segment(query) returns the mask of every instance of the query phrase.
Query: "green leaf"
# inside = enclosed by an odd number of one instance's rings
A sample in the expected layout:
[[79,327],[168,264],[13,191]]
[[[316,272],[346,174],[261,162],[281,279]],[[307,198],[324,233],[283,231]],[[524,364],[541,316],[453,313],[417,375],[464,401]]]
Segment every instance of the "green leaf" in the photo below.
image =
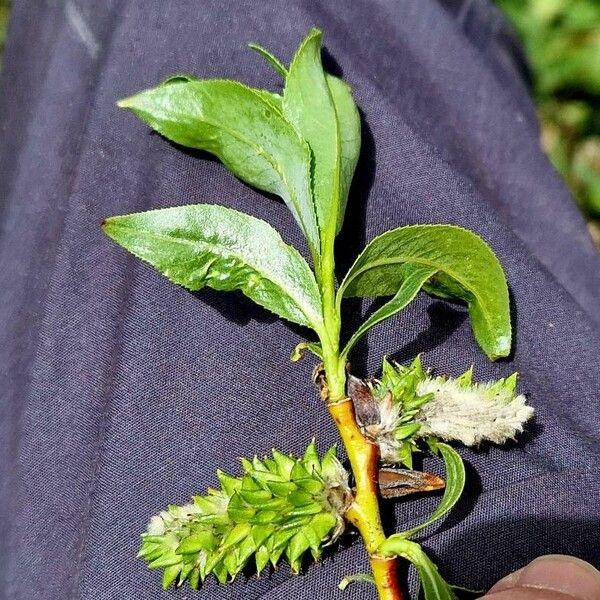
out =
[[294,248],[284,243],[279,234],[266,222],[231,209],[214,205],[190,205],[108,218],[102,225],[106,234],[139,258],[146,261],[174,282],[191,290],[199,290],[206,286],[221,291],[240,290],[253,301],[285,319],[311,328],[318,332],[323,328],[318,287],[308,264]]
[[341,356],[346,357],[359,340],[372,328],[379,323],[397,313],[405,307],[413,300],[427,280],[437,272],[435,268],[424,266],[415,266],[411,264],[405,264],[398,268],[404,273],[401,279],[400,287],[392,299],[383,306],[374,312],[359,328],[352,336],[342,351]]
[[162,86],[169,85],[175,83],[185,83],[195,81],[199,81],[199,79],[191,75],[182,73],[178,74],[172,75],[163,80],[160,84]]
[[[352,180],[360,152],[361,138],[361,126],[360,115],[353,98],[350,87],[340,79],[329,74],[325,73],[325,77],[336,113],[340,138],[341,164],[340,195],[341,205],[338,214],[336,233],[338,233],[342,226],[348,196]],[[255,44],[250,44],[251,48],[255,50],[265,58],[285,81],[289,72],[280,60],[267,50]]]
[[284,117],[273,94],[248,87],[238,82],[225,80],[197,80],[177,75],[168,85],[161,85],[120,101],[117,105],[131,110],[142,120],[166,138],[185,146],[207,151],[217,156],[229,170],[242,180],[260,189],[282,197],[290,209],[305,235],[314,258],[318,261],[320,242],[310,183],[310,149],[294,128]]
[[312,29],[299,48],[290,65],[283,96],[283,108],[285,116],[292,122],[309,145],[313,154],[313,192],[321,238],[322,248],[331,244],[342,223],[350,184],[358,156],[360,144],[360,118],[348,86],[342,82],[326,75],[321,62],[321,30]]
[[249,43],[248,46],[262,56],[285,81],[288,74],[287,69],[281,61],[268,50],[261,46],[255,43]]
[[350,86],[340,79],[327,73],[326,78],[334,105],[338,122],[338,128],[340,139],[341,161],[340,196],[340,206],[337,219],[336,234],[340,231],[343,224],[347,201],[353,177],[360,154],[361,140],[361,123],[359,111],[353,98]]
[[436,274],[422,287],[426,292],[442,298],[465,301],[467,305],[475,338],[488,357],[493,360],[509,354],[511,347],[511,330],[508,288],[503,270],[496,256],[487,244],[477,235],[460,227],[449,225],[413,225],[390,230],[372,240],[351,267],[340,287],[338,294],[338,303],[345,297],[390,296],[396,294],[407,274],[399,267],[406,264],[435,270]]
[[444,443],[434,441],[431,445],[433,450],[439,452],[444,460],[446,472],[446,484],[443,497],[436,509],[425,521],[409,530],[396,534],[401,537],[408,538],[445,516],[455,505],[462,494],[465,484],[465,469],[463,461],[459,453],[450,446]]
[[[282,104],[283,98],[279,94],[271,92],[267,90],[253,89],[253,91],[280,113],[282,113]],[[168,77],[159,84],[161,86],[169,85],[175,83],[203,82],[202,80],[194,76],[187,74],[176,74]],[[125,101],[120,101],[119,105],[122,106]]]
[[453,591],[452,587],[442,578],[436,566],[417,543],[408,540],[397,535],[391,535],[380,547],[378,552],[386,556],[394,555],[407,559],[413,564],[417,571],[421,582],[421,587],[425,600],[455,600],[456,596]]

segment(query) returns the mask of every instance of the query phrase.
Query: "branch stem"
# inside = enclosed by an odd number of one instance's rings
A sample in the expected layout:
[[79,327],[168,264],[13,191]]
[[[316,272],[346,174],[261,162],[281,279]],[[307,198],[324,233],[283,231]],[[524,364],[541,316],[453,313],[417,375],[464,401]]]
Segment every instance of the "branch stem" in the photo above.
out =
[[403,593],[399,586],[397,572],[397,557],[381,557],[373,556],[371,559],[371,566],[373,574],[380,600],[402,600],[404,597]]
[[357,528],[363,538],[370,560],[373,574],[380,600],[403,600],[404,598],[397,581],[396,572],[396,559],[380,556],[376,553],[386,538],[382,525],[378,500],[378,469],[379,451],[377,446],[369,442],[362,434],[356,422],[352,401],[348,398],[336,401],[331,401],[328,405],[329,412],[337,427],[350,461],[356,484],[356,491],[354,500],[346,514],[347,519]]
[[354,499],[345,516],[358,530],[363,538],[370,559],[373,576],[380,600],[404,600],[403,594],[399,587],[396,574],[396,559],[378,555],[378,549],[386,539],[381,520],[378,498],[379,494],[379,448],[364,437],[357,423],[352,402],[346,395],[346,357],[340,354],[339,344],[341,327],[340,308],[336,294],[334,250],[335,238],[335,221],[332,221],[322,241],[321,273],[320,284],[323,306],[324,334],[321,338],[323,353],[323,362],[327,383],[327,405],[331,416],[335,422],[349,459],[356,483],[356,489]]

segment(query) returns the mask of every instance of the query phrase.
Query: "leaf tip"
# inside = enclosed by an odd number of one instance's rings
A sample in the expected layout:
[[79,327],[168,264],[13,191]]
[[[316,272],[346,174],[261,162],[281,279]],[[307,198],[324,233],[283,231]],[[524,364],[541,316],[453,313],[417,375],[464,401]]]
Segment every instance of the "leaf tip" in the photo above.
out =
[[489,349],[487,353],[490,360],[493,361],[509,356],[511,352],[512,346],[512,337],[509,333],[508,335],[502,335],[497,337],[493,346]]
[[103,220],[100,225],[102,232],[110,237],[111,222],[111,218],[110,217]]
[[132,109],[135,104],[134,99],[135,101],[135,96],[131,96],[124,98],[117,101],[116,104],[119,108]]
[[103,232],[104,233],[110,237],[111,237],[111,231],[113,224],[114,226],[115,217],[107,217],[101,222],[100,227]]

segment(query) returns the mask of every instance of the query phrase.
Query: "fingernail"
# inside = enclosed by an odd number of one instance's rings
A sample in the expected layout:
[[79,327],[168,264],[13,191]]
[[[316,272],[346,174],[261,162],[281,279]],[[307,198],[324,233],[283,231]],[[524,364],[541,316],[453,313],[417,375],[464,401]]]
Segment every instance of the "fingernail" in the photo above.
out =
[[570,596],[578,600],[600,600],[600,572],[587,562],[574,557],[559,555],[548,555],[536,559],[525,567],[499,581],[489,592],[493,593],[516,588],[532,588],[543,590],[559,592]]
[[517,581],[524,569],[522,568],[506,576],[500,580],[490,589],[488,593],[496,592],[506,590],[515,587]]

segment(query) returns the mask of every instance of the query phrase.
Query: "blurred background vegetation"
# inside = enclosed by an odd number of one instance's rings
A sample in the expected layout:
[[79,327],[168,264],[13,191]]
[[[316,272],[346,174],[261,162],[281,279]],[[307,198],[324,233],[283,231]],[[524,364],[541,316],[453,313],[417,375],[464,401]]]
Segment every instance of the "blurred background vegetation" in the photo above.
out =
[[0,70],[1,68],[1,60],[3,52],[6,33],[6,29],[8,21],[9,9],[10,0],[0,0]]
[[568,183],[579,206],[588,219],[592,235],[600,248],[600,0],[495,0],[512,24],[524,47],[531,69],[533,89],[542,128],[542,145],[556,168]]
[[[568,183],[578,204],[588,220],[592,235],[600,248],[600,0],[496,0],[497,5],[503,10],[523,43],[531,69],[533,94],[537,103],[542,130],[542,144],[556,168]],[[4,45],[10,0],[0,0],[0,65]]]

